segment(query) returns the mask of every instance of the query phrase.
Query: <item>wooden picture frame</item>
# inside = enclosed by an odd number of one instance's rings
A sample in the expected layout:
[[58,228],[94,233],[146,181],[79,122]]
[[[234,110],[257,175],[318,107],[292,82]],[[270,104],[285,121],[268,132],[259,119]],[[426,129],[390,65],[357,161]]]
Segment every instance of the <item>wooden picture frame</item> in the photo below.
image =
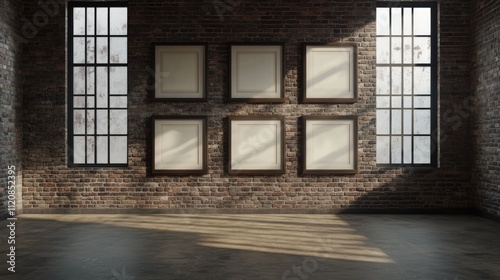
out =
[[357,135],[358,119],[356,116],[303,116],[302,155],[302,174],[307,175],[353,174],[357,173],[358,169],[358,139]]
[[152,152],[152,174],[155,175],[169,174],[174,175],[183,175],[204,174],[208,171],[207,158],[208,154],[207,149],[207,117],[201,116],[173,116],[171,117],[153,117]]
[[257,44],[253,43],[232,43],[229,47],[230,51],[229,64],[229,72],[230,76],[229,80],[228,97],[228,102],[265,103],[284,103],[284,43]]
[[155,86],[154,99],[156,101],[198,102],[202,102],[207,101],[207,66],[208,62],[207,55],[208,44],[192,43],[153,43],[154,63],[155,74],[154,81]]
[[285,173],[285,146],[284,139],[285,135],[284,116],[228,116],[228,173],[232,175],[272,175]]
[[311,43],[305,43],[303,46],[304,64],[303,87],[302,103],[353,103],[357,102],[358,94],[357,67],[357,45],[354,43],[329,43],[325,44]]

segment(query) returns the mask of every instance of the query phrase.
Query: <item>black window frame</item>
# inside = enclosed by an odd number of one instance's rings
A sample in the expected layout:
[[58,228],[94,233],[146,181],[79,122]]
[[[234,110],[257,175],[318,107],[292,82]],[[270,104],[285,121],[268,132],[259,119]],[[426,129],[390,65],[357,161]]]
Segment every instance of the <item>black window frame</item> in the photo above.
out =
[[[97,8],[127,8],[128,11],[128,2],[124,1],[108,1],[104,2],[78,1],[70,1],[67,6],[67,88],[67,151],[68,167],[128,167],[129,160],[128,155],[129,138],[128,135],[128,120],[126,125],[127,134],[114,134],[110,133],[110,112],[112,109],[117,110],[121,109],[126,111],[128,116],[128,105],[124,108],[119,109],[110,107],[110,98],[109,67],[124,67],[129,68],[128,55],[128,45],[127,48],[127,63],[110,63],[110,57],[109,50],[110,38],[127,38],[127,43],[129,38],[128,26],[126,35],[109,35],[110,23],[110,10],[108,9],[108,35],[97,35],[97,24],[94,24],[94,35],[86,35],[87,30],[84,35],[77,35],[73,34],[74,30],[73,13],[73,8],[96,8],[94,18],[96,18]],[[100,110],[107,110],[108,124],[108,133],[104,135],[108,136],[108,163],[97,163],[97,142],[94,151],[94,163],[87,163],[87,141],[85,141],[85,163],[74,163],[74,136],[75,136],[73,124],[74,118],[74,82],[73,78],[74,72],[74,67],[89,67],[108,67],[108,101],[108,107]],[[97,57],[95,57],[95,63],[73,63],[73,43],[75,37],[84,37],[91,36],[95,38],[108,38],[108,59],[107,63],[97,63]],[[126,136],[126,163],[109,163],[110,155],[110,137],[115,136]],[[96,141],[98,135],[96,121],[94,133],[87,133],[87,114],[85,114],[85,134],[81,136],[94,136]],[[95,111],[94,119],[97,120],[97,99],[96,97],[94,107],[88,107],[86,102],[84,110],[91,108]],[[128,96],[128,92],[121,95],[114,94],[113,96]],[[85,96],[87,96],[87,88],[85,85]],[[94,44],[97,44],[97,40],[94,40]],[[87,47],[84,52],[87,53]],[[93,77],[97,77],[96,73]]]
[[[439,147],[438,106],[439,93],[438,92],[438,46],[438,3],[434,1],[415,2],[377,1],[377,8],[430,8],[431,14],[431,35],[414,35],[412,31],[412,35],[392,35],[392,16],[390,12],[390,22],[389,27],[391,31],[389,35],[378,35],[376,32],[376,38],[383,37],[398,37],[402,38],[409,37],[413,38],[420,37],[430,37],[431,41],[431,59],[430,63],[404,63],[404,60],[399,63],[387,63],[383,64],[375,63],[376,67],[381,66],[390,67],[397,66],[402,67],[407,66],[417,67],[419,66],[430,67],[431,74],[430,97],[431,100],[430,109],[431,118],[430,129],[431,146],[430,163],[426,164],[416,163],[404,163],[403,149],[403,142],[401,146],[401,163],[392,163],[392,149],[390,143],[389,163],[377,163],[377,167],[401,167],[434,168],[438,167]],[[402,136],[400,137],[409,136],[404,134],[402,125],[400,134],[393,134],[391,130],[388,134],[380,134],[376,133],[376,136]],[[412,161],[414,157],[414,146],[412,143]],[[412,138],[420,135],[412,133]],[[416,109],[412,103],[412,112]],[[391,126],[392,128],[392,119],[390,119]],[[404,121],[402,116],[400,121]],[[389,110],[393,109],[391,106]],[[389,77],[392,79],[392,75]],[[415,96],[413,93],[411,96]]]

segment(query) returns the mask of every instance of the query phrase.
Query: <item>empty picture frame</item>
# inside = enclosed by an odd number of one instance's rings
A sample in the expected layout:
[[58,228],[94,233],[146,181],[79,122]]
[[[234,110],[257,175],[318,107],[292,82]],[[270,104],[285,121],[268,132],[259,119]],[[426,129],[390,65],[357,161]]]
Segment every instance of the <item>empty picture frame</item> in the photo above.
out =
[[285,173],[285,161],[284,154],[285,150],[284,139],[284,116],[228,116],[228,173],[234,175],[266,175],[281,174]]
[[192,117],[179,116],[177,117],[153,117],[153,132],[152,175],[167,174],[185,175],[198,174],[203,174],[207,172],[207,133],[206,129],[207,123],[207,117],[198,116]]
[[154,48],[155,90],[154,99],[158,101],[181,101],[185,102],[196,101],[207,101],[207,83],[206,78],[207,56],[207,44],[179,43],[153,43]]
[[303,103],[353,103],[357,102],[357,44],[345,43],[313,44],[307,43],[303,45],[304,59],[304,73],[303,77],[304,91],[302,97]]
[[357,173],[357,148],[358,144],[357,135],[357,117],[345,116],[303,116],[303,151],[302,174],[307,175],[351,174]]
[[233,102],[262,103],[284,103],[284,77],[283,54],[284,44],[278,43],[272,43],[264,45],[260,44],[247,44],[240,43],[236,44],[230,44],[230,64],[229,94],[228,101]]

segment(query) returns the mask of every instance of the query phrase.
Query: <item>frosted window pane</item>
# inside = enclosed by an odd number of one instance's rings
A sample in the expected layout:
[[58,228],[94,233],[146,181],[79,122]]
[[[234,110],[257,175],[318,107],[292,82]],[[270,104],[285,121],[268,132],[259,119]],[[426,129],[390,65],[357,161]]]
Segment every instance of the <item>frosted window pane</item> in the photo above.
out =
[[415,110],[414,113],[414,133],[417,134],[430,134],[431,132],[431,128],[430,130],[431,124],[431,117],[430,110]]
[[429,136],[415,136],[414,139],[414,163],[417,164],[430,164],[431,162],[431,137]]
[[97,35],[107,35],[108,29],[108,8],[97,8]]
[[418,96],[414,97],[414,107],[417,108],[430,108],[431,104],[431,98],[426,96]]
[[377,43],[376,50],[376,57],[377,63],[381,64],[382,63],[390,63],[390,38],[378,37],[376,40],[376,45]]
[[125,67],[110,67],[110,93],[111,95],[116,94],[127,94],[127,68]]
[[412,163],[412,137],[410,136],[406,136],[404,137],[403,138],[403,162],[406,164]]
[[376,72],[377,78],[377,94],[388,95],[390,94],[390,68],[388,67],[377,67],[377,74]]
[[85,38],[74,38],[73,41],[73,62],[76,63],[85,63],[85,51],[86,45],[85,47],[86,42]]
[[107,63],[108,61],[108,53],[107,38],[104,38],[101,37],[97,38],[97,63]]
[[401,35],[402,33],[402,9],[400,8],[393,8],[391,9],[392,15],[392,20],[391,25],[392,31],[392,35]]
[[399,96],[394,96],[396,97],[392,97],[392,108],[401,108],[402,104],[402,98]]
[[123,96],[119,96],[121,97],[111,97],[110,100],[110,108],[127,108],[127,97]]
[[87,137],[87,163],[90,164],[94,164],[95,162],[95,137],[91,136]]
[[403,34],[406,35],[412,35],[412,8],[404,8],[403,15]]
[[73,113],[73,133],[76,134],[85,134],[85,110],[74,110]]
[[87,133],[91,134],[95,133],[95,111],[91,110],[88,110],[87,113]]
[[95,106],[95,97],[93,96],[88,96],[87,99],[87,108],[94,108]]
[[97,113],[97,134],[107,134],[108,132],[108,114],[107,110],[98,110]]
[[120,37],[116,38],[110,38],[110,63],[127,63],[127,38],[123,38]]
[[127,8],[110,8],[110,17],[111,21],[110,28],[110,35],[126,35],[127,33]]
[[390,108],[390,97],[386,96],[378,96],[376,102],[377,100],[377,108]]
[[127,137],[125,136],[111,136],[110,139],[110,160],[109,160],[111,164],[126,164],[127,162]]
[[417,63],[431,63],[431,39],[428,37],[415,37],[414,40],[414,62]]
[[403,63],[407,64],[411,64],[413,61],[412,52],[413,54],[412,47],[412,38],[403,38],[403,56],[404,58]]
[[74,70],[73,77],[73,94],[76,95],[85,95],[85,84],[86,72],[85,67],[74,67],[73,72]]
[[97,163],[100,164],[104,164],[108,163],[108,137],[102,136],[98,136],[97,139]]
[[73,139],[73,146],[74,144],[73,151],[74,163],[77,164],[81,164],[85,163],[85,136],[75,136]]
[[403,99],[403,104],[404,108],[412,108],[413,106],[412,101],[412,97],[408,97],[406,95]]
[[414,94],[419,95],[429,95],[431,94],[430,90],[431,78],[430,67],[414,67]]
[[110,134],[127,134],[127,111],[125,110],[110,110]]
[[401,110],[392,110],[392,128],[391,130],[392,134],[401,134],[402,118],[401,120],[402,116]]
[[85,8],[74,8],[73,11],[73,34],[78,35],[85,35]]
[[73,98],[74,104],[74,108],[85,108],[85,97],[83,96],[76,96],[74,97]]
[[413,85],[413,81],[412,83],[413,77],[413,67],[404,67],[403,70],[403,94],[408,95],[414,94],[413,93],[412,89]]
[[389,9],[387,8],[377,8],[376,20],[377,22],[377,31],[376,29],[377,35],[388,35],[390,34],[389,21]]
[[429,8],[414,8],[414,35],[430,35],[431,33],[431,9]]
[[390,137],[388,136],[377,136],[377,142],[376,153],[377,163],[384,164],[389,164],[390,162]]
[[388,110],[377,110],[377,115],[376,124],[377,134],[389,134],[390,130],[390,111]]
[[391,157],[392,155],[391,162],[393,164],[401,164],[402,162],[402,137],[398,136],[395,136],[391,137]]
[[406,134],[412,134],[413,120],[412,116],[413,116],[412,112],[414,112],[411,110],[404,110],[403,115],[403,133]]
[[97,95],[97,108],[107,108],[108,106],[108,97],[106,93],[107,92],[102,92]]
[[401,67],[392,67],[392,92],[390,92],[394,95],[401,95],[401,91],[402,91],[401,87],[402,79],[402,71]]
[[95,39],[93,38],[87,38],[86,45],[87,43],[87,63],[95,63]]
[[402,38],[392,38],[391,46],[392,52],[391,64],[392,63],[401,63],[402,61]]
[[95,93],[95,68],[93,67],[88,67],[87,70],[87,82],[86,80],[87,86],[87,95],[94,95]]
[[108,105],[108,93],[107,95],[108,89],[108,72],[107,67],[97,67],[97,107],[100,108],[106,108]]
[[87,35],[95,35],[95,8],[87,8]]

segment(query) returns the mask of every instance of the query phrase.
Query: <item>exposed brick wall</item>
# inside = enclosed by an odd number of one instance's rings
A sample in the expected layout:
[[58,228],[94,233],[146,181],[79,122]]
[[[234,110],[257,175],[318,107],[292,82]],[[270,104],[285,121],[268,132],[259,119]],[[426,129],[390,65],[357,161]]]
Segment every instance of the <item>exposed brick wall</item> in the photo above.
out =
[[21,42],[20,33],[20,21],[22,9],[20,2],[13,0],[4,0],[0,2],[0,173],[0,218],[7,216],[8,182],[8,166],[14,165],[16,168],[17,197],[19,204],[21,201],[21,173],[22,168],[21,159],[22,147],[21,110],[22,95],[21,90],[20,55],[21,54],[19,46]]
[[[31,97],[25,101],[24,207],[28,209],[53,208],[333,208],[461,208],[470,206],[470,170],[468,150],[471,142],[464,122],[456,127],[441,119],[441,135],[448,136],[441,148],[441,168],[421,170],[394,168],[378,168],[375,164],[375,0],[351,1],[243,1],[231,9],[218,14],[213,1],[161,1],[129,0],[129,168],[68,168],[66,163],[65,132],[65,96],[64,15],[59,14],[53,17],[26,46],[25,67],[26,74],[25,95]],[[286,81],[286,104],[228,104],[223,101],[227,86],[228,42],[263,42],[280,41],[285,43]],[[286,174],[279,176],[231,176],[226,173],[226,115],[286,115]],[[359,115],[359,173],[352,176],[298,176],[302,125],[298,122],[301,115]],[[358,46],[358,69],[359,101],[354,104],[305,105],[298,102],[302,89],[302,42],[338,42],[355,42]],[[150,176],[151,142],[150,120],[153,115],[208,115],[209,174],[202,176]],[[209,102],[200,104],[152,102],[149,95],[154,84],[151,74],[151,42],[186,42],[209,42],[208,88]],[[470,94],[468,72],[469,40],[469,1],[443,0],[441,6],[441,39],[444,45],[441,51],[441,110],[452,109]],[[25,16],[31,18],[39,9],[36,4],[25,2]]]
[[470,91],[470,38],[471,34],[470,21],[470,3],[466,1],[439,1],[440,18],[439,27],[439,75],[439,107],[441,156],[440,161],[441,165],[446,166],[452,172],[459,173],[465,171],[470,174],[472,153],[471,148],[458,148],[470,144],[471,139],[470,128],[470,117],[472,113],[473,96]]
[[473,84],[475,99],[476,112],[473,125],[474,141],[474,184],[477,191],[477,199],[478,207],[486,213],[500,217],[500,120],[498,112],[500,105],[500,2],[493,0],[488,1],[475,1],[472,20],[473,34]]

